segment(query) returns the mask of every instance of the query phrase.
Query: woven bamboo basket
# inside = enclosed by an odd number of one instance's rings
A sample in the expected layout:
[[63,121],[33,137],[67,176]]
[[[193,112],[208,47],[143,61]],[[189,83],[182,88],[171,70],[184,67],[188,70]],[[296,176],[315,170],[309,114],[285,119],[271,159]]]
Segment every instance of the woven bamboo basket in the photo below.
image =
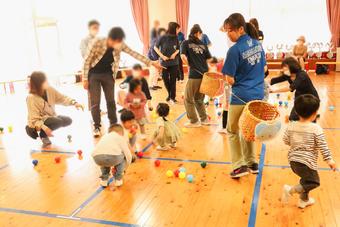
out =
[[276,107],[264,101],[256,100],[247,103],[239,120],[239,126],[242,134],[245,140],[250,142],[251,141],[255,141],[255,128],[259,122],[265,122],[269,124],[271,124],[280,119],[278,119],[280,115]]
[[200,88],[200,93],[207,95],[212,98],[215,97],[223,95],[224,81],[221,79],[223,75],[218,73],[212,72],[207,72],[205,73],[204,73],[202,81]]

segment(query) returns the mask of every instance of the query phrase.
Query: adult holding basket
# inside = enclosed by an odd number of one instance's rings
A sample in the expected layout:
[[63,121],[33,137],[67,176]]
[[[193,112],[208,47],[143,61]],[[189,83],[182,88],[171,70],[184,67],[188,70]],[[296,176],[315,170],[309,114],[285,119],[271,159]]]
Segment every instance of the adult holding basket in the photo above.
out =
[[228,51],[222,71],[228,82],[232,87],[232,95],[230,103],[227,128],[229,137],[229,149],[231,153],[233,171],[229,174],[233,178],[238,178],[249,174],[249,171],[254,174],[258,173],[258,165],[255,158],[255,153],[254,142],[248,142],[240,135],[239,122],[242,113],[246,103],[255,100],[262,100],[264,96],[264,68],[266,65],[265,54],[261,44],[258,40],[258,34],[254,26],[249,23],[246,23],[244,17],[238,13],[233,13],[224,22],[224,29],[231,41],[236,43]]

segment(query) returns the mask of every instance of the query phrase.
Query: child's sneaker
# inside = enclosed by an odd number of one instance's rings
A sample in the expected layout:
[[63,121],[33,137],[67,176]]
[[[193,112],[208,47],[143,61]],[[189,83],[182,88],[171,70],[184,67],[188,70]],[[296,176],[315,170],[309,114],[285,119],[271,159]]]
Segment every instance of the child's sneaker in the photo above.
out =
[[210,120],[208,118],[203,121],[201,121],[202,126],[203,125],[207,125],[206,126],[211,124]]
[[173,143],[169,144],[170,147],[174,149],[176,148],[176,143]]
[[290,192],[292,187],[288,185],[284,185],[283,188],[282,198],[281,199],[282,203],[287,204],[289,200],[292,195]]
[[100,128],[96,128],[93,130],[93,134],[94,138],[97,138],[101,136],[101,133]]
[[161,151],[165,151],[169,150],[169,148],[165,146],[164,147],[160,146],[157,146],[156,149]]
[[102,180],[101,179],[100,184],[102,187],[107,187],[108,185],[108,180]]
[[119,187],[123,185],[123,180],[122,179],[120,180],[115,180],[114,186],[115,185],[117,187]]
[[228,133],[227,129],[223,128],[222,128],[218,130],[218,133],[223,134],[228,134]]
[[252,165],[248,166],[248,168],[252,174],[258,174],[259,172],[259,170],[258,163],[253,163]]
[[201,123],[198,121],[195,123],[188,122],[184,124],[184,127],[189,128],[196,128],[201,127]]
[[51,145],[52,143],[48,137],[44,138],[41,139],[43,144],[42,147],[43,148],[45,148]]
[[234,170],[230,173],[230,177],[234,179],[240,178],[240,177],[248,175],[249,173],[247,166],[241,166],[241,167]]
[[298,205],[298,207],[302,209],[306,207],[314,204],[315,202],[316,201],[312,198],[308,198],[310,199],[308,201],[304,201],[300,199]]

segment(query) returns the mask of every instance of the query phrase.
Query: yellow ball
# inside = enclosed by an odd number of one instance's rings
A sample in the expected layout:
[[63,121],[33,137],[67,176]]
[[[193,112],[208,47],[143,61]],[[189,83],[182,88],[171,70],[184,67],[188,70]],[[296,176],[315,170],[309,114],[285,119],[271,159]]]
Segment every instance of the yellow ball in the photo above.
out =
[[277,107],[278,107],[278,103],[274,103],[274,106]]
[[184,172],[180,172],[179,174],[179,178],[182,179],[184,179],[186,177],[186,173]]
[[185,133],[189,132],[188,131],[188,129],[186,128],[182,128],[182,132]]
[[128,133],[128,137],[130,140],[133,136],[133,134],[132,133]]
[[169,177],[173,177],[173,171],[172,170],[169,170],[166,172],[166,176]]

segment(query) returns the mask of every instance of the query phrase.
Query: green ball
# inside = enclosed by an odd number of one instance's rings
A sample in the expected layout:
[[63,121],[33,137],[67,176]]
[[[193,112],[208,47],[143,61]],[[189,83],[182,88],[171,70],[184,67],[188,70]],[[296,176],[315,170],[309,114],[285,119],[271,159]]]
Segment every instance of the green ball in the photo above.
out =
[[201,162],[201,164],[200,164],[202,168],[204,168],[208,165],[207,164],[206,162]]

